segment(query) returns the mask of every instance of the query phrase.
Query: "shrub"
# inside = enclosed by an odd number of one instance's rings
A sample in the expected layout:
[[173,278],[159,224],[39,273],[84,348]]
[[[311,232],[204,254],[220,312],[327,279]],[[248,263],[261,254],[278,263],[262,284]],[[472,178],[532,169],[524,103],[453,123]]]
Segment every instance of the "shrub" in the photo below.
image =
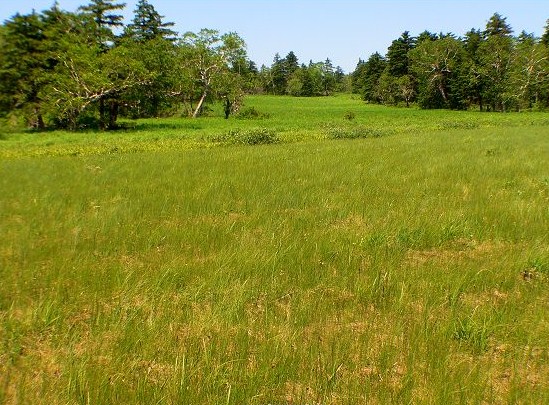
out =
[[352,111],[348,111],[344,114],[344,118],[347,120],[351,121],[355,119],[356,118],[356,114]]
[[333,139],[348,139],[371,138],[377,138],[387,134],[383,130],[374,128],[364,127],[345,128],[339,127],[328,128],[327,134],[328,138]]
[[236,118],[241,119],[265,119],[270,117],[270,115],[266,113],[263,113],[259,111],[254,107],[247,107],[239,112]]
[[213,138],[214,142],[229,144],[258,145],[263,144],[272,144],[280,141],[276,133],[272,130],[264,128],[253,128],[255,129],[243,130],[237,129],[231,130],[224,134]]

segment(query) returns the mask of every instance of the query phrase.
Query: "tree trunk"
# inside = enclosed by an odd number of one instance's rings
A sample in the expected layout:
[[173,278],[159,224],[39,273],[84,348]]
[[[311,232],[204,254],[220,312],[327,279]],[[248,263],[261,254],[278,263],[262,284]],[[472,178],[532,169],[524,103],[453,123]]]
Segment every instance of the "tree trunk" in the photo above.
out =
[[440,82],[438,86],[440,92],[442,96],[445,103],[446,105],[448,102],[448,98],[446,92],[446,91],[442,82]]
[[118,115],[119,109],[119,105],[118,101],[114,100],[112,100],[109,107],[109,124],[108,128],[111,129],[115,129],[116,127],[116,123]]
[[231,103],[228,97],[227,96],[225,103],[224,109],[225,115],[225,119],[228,119],[231,111]]
[[193,114],[192,117],[195,118],[197,117],[201,109],[207,95],[207,91],[204,91],[201,97]]
[[105,130],[106,126],[105,121],[105,101],[103,97],[102,96],[99,100],[99,126],[100,130]]
[[45,125],[42,114],[41,113],[39,107],[36,106],[35,108],[36,120],[36,128],[39,130],[43,130],[45,129]]

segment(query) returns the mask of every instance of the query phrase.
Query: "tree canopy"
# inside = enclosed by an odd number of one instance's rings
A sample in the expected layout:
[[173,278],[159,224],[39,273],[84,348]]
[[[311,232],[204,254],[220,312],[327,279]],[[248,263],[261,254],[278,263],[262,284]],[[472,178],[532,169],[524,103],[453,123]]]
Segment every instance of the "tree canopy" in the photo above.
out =
[[447,108],[458,109],[475,108],[492,111],[505,111],[537,108],[544,109],[549,108],[549,20],[542,38],[523,32],[514,38],[512,28],[503,16],[495,12],[488,20],[484,29],[471,29],[461,39],[450,33],[438,34],[425,31],[413,38],[407,30],[390,45],[384,58],[378,52],[365,62],[360,60],[353,74],[353,91],[362,94],[365,101],[396,105],[417,102],[422,108]]
[[391,43],[385,55],[376,52],[366,60],[360,59],[353,73],[347,75],[328,58],[322,61],[302,61],[292,50],[283,57],[277,52],[271,65],[258,67],[248,58],[244,39],[234,32],[222,33],[214,29],[179,34],[172,30],[174,24],[165,20],[149,0],[138,0],[129,24],[124,25],[122,14],[125,4],[112,0],[91,0],[73,12],[61,10],[56,1],[49,9],[24,15],[16,14],[0,26],[0,117],[35,129],[54,128],[116,128],[119,115],[134,118],[180,114],[196,117],[207,112],[206,103],[222,101],[226,115],[238,111],[245,93],[262,93],[305,97],[326,96],[349,89],[360,94],[366,102],[410,106],[413,102],[423,108],[479,109],[493,111],[549,108],[549,19],[540,38],[523,31],[517,37],[506,18],[497,13],[491,16],[483,29],[472,28],[462,38],[450,33],[421,32],[416,38],[407,30]]
[[92,126],[104,129],[116,128],[119,115],[134,117],[148,117],[172,114],[180,110],[191,112],[195,117],[204,111],[203,106],[207,100],[230,99],[234,111],[238,106],[243,93],[243,82],[235,66],[253,66],[247,57],[245,42],[235,33],[221,34],[215,30],[203,30],[198,33],[187,33],[180,37],[171,28],[175,24],[165,21],[150,2],[143,0],[138,1],[131,23],[125,26],[120,12],[126,5],[112,0],[91,0],[89,4],[80,6],[75,14],[61,10],[56,2],[48,11],[26,15],[17,14],[0,26],[0,42],[4,50],[0,56],[0,116],[23,120],[28,127],[37,128],[53,127],[74,129]]

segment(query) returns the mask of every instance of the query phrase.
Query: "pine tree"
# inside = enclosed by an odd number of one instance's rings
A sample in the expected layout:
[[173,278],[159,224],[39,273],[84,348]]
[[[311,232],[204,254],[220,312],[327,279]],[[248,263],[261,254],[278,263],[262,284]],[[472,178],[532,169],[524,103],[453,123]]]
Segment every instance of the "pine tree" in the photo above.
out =
[[504,111],[508,108],[507,102],[509,97],[512,97],[509,87],[509,74],[513,53],[513,38],[511,37],[512,29],[505,21],[506,19],[496,13],[491,17],[486,26],[484,33],[484,39],[481,43],[478,49],[479,65],[479,71],[486,83],[483,89],[483,98],[488,101],[492,110],[499,110]]
[[545,46],[549,48],[549,18],[546,22],[544,33],[541,38],[541,43]]
[[[113,30],[123,26],[123,16],[113,12],[125,8],[125,3],[113,3],[115,0],[91,0],[90,4],[79,8],[91,21],[91,29],[93,37],[93,41],[99,46],[100,53],[104,53],[113,48],[113,43],[116,37]],[[110,112],[108,112],[105,104],[107,100],[107,95],[99,97],[99,106],[100,126],[102,130],[108,126],[108,122],[113,122],[113,112],[115,108],[109,107]],[[112,100],[111,105],[116,102]]]
[[44,24],[39,14],[34,13],[27,15],[17,14],[5,23],[3,30],[3,39],[2,58],[0,59],[1,105],[5,111],[20,111],[30,127],[41,129],[45,126],[41,109],[40,91],[47,80],[46,73],[49,69],[48,59],[44,47]]
[[280,95],[285,93],[287,84],[288,77],[286,67],[286,60],[281,58],[279,54],[276,52],[271,69],[272,89],[274,94]]
[[153,5],[146,0],[139,0],[136,8],[134,11],[134,17],[131,24],[128,24],[125,35],[139,42],[144,42],[159,38],[165,39],[174,42],[177,33],[169,28],[174,26],[173,22],[164,23],[163,20],[164,16],[161,16],[155,9]]
[[409,60],[408,53],[415,47],[415,39],[409,35],[409,31],[405,31],[398,40],[394,40],[388,49],[387,58],[389,72],[394,78],[409,74]]
[[291,75],[299,68],[299,64],[298,59],[294,52],[290,51],[286,56],[284,59],[285,69],[285,73],[287,77],[287,80],[290,75]]
[[321,67],[322,75],[323,95],[328,96],[335,88],[336,81],[333,64],[329,58],[327,58]]
[[486,28],[483,34],[486,39],[492,36],[510,37],[513,31],[509,24],[506,23],[506,18],[495,12],[494,14],[487,23]]
[[123,26],[123,15],[113,13],[117,10],[120,10],[124,8],[126,4],[124,3],[113,4],[114,0],[91,0],[90,4],[78,8],[87,16],[91,19],[92,25],[92,32],[95,42],[100,45],[102,51],[106,51],[109,47],[110,43],[116,38],[113,30]]
[[377,89],[380,78],[386,67],[387,63],[384,57],[380,54],[376,52],[369,57],[368,61],[360,63],[353,74],[354,85],[356,89],[362,96],[365,101],[372,102],[381,102],[377,94]]

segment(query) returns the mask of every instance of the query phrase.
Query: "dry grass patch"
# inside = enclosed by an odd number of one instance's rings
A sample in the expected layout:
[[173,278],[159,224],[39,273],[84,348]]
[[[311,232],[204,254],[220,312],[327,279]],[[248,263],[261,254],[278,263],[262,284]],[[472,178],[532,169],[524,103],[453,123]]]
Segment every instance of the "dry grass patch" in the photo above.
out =
[[430,263],[442,264],[452,262],[457,262],[465,260],[472,260],[488,256],[492,256],[509,249],[518,247],[509,243],[498,241],[480,241],[459,240],[452,243],[450,247],[433,248],[424,250],[409,250],[406,254],[406,262],[410,265],[419,266]]

